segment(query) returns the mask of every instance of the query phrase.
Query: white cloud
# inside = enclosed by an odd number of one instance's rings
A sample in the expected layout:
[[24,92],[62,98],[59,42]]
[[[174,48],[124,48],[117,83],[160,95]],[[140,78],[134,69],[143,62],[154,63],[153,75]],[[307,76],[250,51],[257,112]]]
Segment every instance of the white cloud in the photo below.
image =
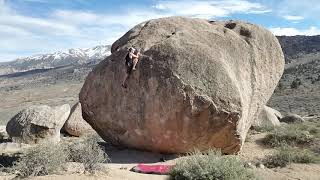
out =
[[248,1],[242,0],[228,0],[224,1],[218,0],[201,0],[203,1],[195,0],[188,0],[184,1],[178,0],[172,1],[161,1],[153,7],[159,10],[169,13],[169,14],[185,16],[200,17],[212,18],[217,17],[225,17],[231,14],[236,13],[256,14],[269,12],[272,11],[257,3],[253,3]]
[[[305,1],[301,0],[283,0],[279,1],[273,0],[274,1],[266,0],[261,0],[264,4],[268,4],[273,7],[273,12],[280,17],[284,18],[291,21],[290,16],[289,17],[289,19],[285,17],[289,15],[294,15],[293,17],[301,17],[304,19],[309,19],[318,20],[320,17],[320,12],[319,14],[320,9],[320,5],[319,0],[309,0]],[[296,21],[294,20],[293,20],[292,21]]]
[[276,35],[283,35],[287,36],[302,35],[306,35],[310,36],[315,35],[319,35],[320,33],[320,29],[319,29],[316,27],[315,27],[312,26],[307,29],[298,29],[290,27],[282,28],[281,27],[271,28],[269,29]]
[[284,15],[286,16],[283,16],[283,18],[284,18],[291,21],[297,21],[302,20],[305,18],[301,16],[300,16]]

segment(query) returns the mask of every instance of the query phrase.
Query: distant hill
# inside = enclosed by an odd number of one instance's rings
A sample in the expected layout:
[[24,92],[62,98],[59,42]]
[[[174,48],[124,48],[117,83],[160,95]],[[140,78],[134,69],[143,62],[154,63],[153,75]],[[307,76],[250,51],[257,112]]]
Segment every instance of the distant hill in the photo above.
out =
[[38,69],[49,69],[63,66],[72,65],[83,65],[89,63],[94,64],[102,60],[106,57],[111,54],[110,51],[111,45],[103,45],[90,48],[84,48],[70,49],[66,51],[61,51],[53,53],[37,55],[32,56],[28,57],[20,58],[10,62],[0,63],[0,75],[13,74],[11,73],[22,72]]
[[314,36],[304,36],[298,35],[300,36],[277,36],[278,39],[280,43],[286,59],[286,63],[290,63],[294,60],[302,57],[308,54],[319,54],[320,50],[320,35]]
[[320,116],[320,68],[320,35],[315,36],[279,36],[278,38],[283,50],[286,62],[284,73],[278,85],[277,89],[269,101],[269,106],[273,107],[282,112],[290,112],[305,115],[315,114]]

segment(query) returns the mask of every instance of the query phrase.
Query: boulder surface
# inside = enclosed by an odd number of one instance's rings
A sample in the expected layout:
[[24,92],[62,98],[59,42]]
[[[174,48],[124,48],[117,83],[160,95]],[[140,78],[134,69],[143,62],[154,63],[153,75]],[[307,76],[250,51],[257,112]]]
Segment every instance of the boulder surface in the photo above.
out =
[[279,126],[281,125],[279,120],[283,117],[282,116],[280,112],[270,107],[266,106],[264,106],[264,107],[260,113],[260,114],[256,120],[253,124],[253,126],[260,127],[274,127]]
[[70,107],[67,103],[65,105],[54,107],[53,108],[46,105],[36,106],[31,106],[21,111],[10,120],[6,126],[6,130],[12,141],[18,143],[33,144],[50,141],[51,142],[60,142],[60,131],[68,117],[70,113]]
[[68,119],[65,123],[63,127],[64,131],[73,136],[78,136],[78,137],[90,132],[93,132],[93,130],[91,126],[82,118],[82,114],[81,105],[79,102],[72,107],[70,115]]
[[[171,17],[147,21],[134,27],[112,45],[112,54],[94,68],[92,72],[88,75],[80,93],[83,117],[98,133],[105,140],[114,144],[152,151],[176,153],[183,153],[197,149],[203,151],[212,148],[219,148],[225,153],[235,153],[239,151],[244,141],[248,130],[272,94],[283,72],[284,66],[284,57],[278,41],[271,32],[261,27],[249,23],[237,21],[218,22],[205,20],[179,17]],[[141,49],[143,55],[140,59],[137,70],[133,72],[128,81],[128,89],[121,88],[121,83],[127,70],[124,65],[127,49],[132,46]]]

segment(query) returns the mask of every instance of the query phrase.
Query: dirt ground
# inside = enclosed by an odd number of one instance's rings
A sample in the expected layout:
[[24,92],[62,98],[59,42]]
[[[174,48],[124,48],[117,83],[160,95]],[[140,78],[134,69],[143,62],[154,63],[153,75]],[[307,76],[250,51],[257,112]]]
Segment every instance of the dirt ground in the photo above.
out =
[[[105,165],[109,172],[98,173],[94,175],[76,174],[70,174],[54,175],[30,178],[30,179],[43,180],[89,180],[93,179],[128,180],[162,180],[169,179],[169,176],[161,175],[142,174],[129,171],[131,168],[140,163],[153,164],[174,164],[180,158],[175,155],[170,155],[141,151],[130,149],[119,149],[115,147],[106,146],[106,153],[110,156],[111,162]],[[258,179],[265,180],[320,180],[320,164],[292,164],[284,168],[275,168],[271,169],[267,168],[252,168],[252,170]],[[267,134],[261,133],[250,135],[250,140],[244,144],[241,152],[238,156],[247,162],[258,162],[266,156],[271,154],[276,150],[264,147],[261,143],[262,138]],[[7,177],[0,176],[1,180],[9,179],[13,178]],[[166,162],[160,162],[161,157],[167,160]]]
[[21,110],[32,105],[44,105],[55,106],[59,105],[66,104],[74,105],[78,100],[78,95],[80,90],[82,86],[82,83],[58,83],[60,84],[45,86],[40,86],[33,88],[26,88],[14,90],[6,91],[0,89],[0,125],[4,125],[16,114]]

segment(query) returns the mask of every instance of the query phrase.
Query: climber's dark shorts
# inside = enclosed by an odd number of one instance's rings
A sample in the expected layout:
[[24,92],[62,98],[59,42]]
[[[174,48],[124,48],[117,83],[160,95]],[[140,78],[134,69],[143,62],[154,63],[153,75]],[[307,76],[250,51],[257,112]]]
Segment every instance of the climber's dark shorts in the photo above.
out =
[[129,76],[132,72],[133,68],[133,61],[131,60],[126,63],[127,73]]

